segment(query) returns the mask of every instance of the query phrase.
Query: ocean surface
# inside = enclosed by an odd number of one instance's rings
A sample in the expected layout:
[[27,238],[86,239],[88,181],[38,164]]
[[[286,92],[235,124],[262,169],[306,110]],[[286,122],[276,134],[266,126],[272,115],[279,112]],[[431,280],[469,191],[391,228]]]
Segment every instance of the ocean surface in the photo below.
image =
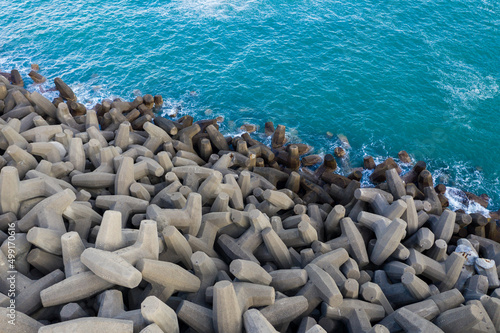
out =
[[[351,144],[348,153],[351,168],[361,166],[364,154],[374,155],[380,161],[389,156],[396,157],[400,150],[407,150],[414,160],[425,160],[438,182],[448,185],[452,207],[476,211],[478,207],[459,200],[459,188],[479,194],[486,193],[492,198],[489,209],[500,209],[500,4],[499,0],[441,1],[295,1],[191,0],[163,1],[100,0],[46,1],[0,0],[0,70],[18,69],[26,76],[32,63],[40,64],[40,73],[50,79],[41,88],[49,89],[58,75],[73,88],[81,101],[90,107],[104,98],[119,97],[129,100],[140,94],[162,94],[166,102],[162,113],[167,114],[180,109],[179,115],[189,114],[198,119],[209,116],[224,116],[223,130],[234,135],[245,122],[259,125],[262,134],[265,121],[286,125],[289,141],[309,143],[320,154],[330,153],[341,143],[336,135],[345,135]],[[25,81],[29,90],[41,90],[27,77]],[[346,172],[350,166],[345,165],[339,172]]]

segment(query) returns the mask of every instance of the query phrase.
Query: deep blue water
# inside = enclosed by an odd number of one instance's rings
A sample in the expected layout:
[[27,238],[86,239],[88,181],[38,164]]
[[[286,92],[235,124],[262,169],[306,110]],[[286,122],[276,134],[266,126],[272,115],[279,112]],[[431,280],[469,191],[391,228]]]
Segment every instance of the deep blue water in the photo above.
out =
[[[166,102],[165,113],[178,106],[196,118],[224,115],[223,130],[235,134],[244,122],[262,126],[268,120],[286,125],[291,140],[313,144],[317,153],[329,153],[339,144],[337,134],[344,134],[350,141],[349,157],[353,166],[360,166],[365,153],[380,157],[397,156],[398,151],[406,149],[415,160],[424,159],[436,176],[436,181],[477,193],[488,193],[492,198],[491,209],[500,209],[500,150],[498,129],[500,124],[500,2],[495,0],[445,1],[256,1],[125,1],[0,1],[0,71],[16,68],[27,75],[31,63],[39,63],[42,74],[51,79],[61,76],[89,107],[108,96],[131,99],[137,94],[162,94]],[[29,90],[39,89],[26,79]],[[326,136],[327,131],[334,134],[333,138]]]

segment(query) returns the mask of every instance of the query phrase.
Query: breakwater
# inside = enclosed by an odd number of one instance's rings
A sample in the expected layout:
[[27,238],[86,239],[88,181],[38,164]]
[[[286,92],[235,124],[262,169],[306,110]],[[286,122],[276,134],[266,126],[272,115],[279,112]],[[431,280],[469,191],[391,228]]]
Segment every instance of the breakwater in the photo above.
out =
[[[373,157],[365,156],[362,169],[354,169],[346,176],[336,172],[337,164],[346,163],[344,149],[339,147],[323,157],[309,154],[309,145],[287,143],[286,127],[266,122],[263,133],[270,138],[267,146],[247,133],[233,137],[223,135],[218,129],[220,119],[195,120],[187,115],[174,120],[155,115],[163,103],[161,95],[142,95],[131,101],[105,100],[88,110],[60,77],[53,80],[58,97],[51,102],[39,93],[25,91],[22,76],[15,70],[0,78],[1,139],[0,214],[4,244],[15,243],[14,251],[1,252],[1,327],[9,327],[9,332],[112,331],[175,332],[190,329],[200,332],[272,332],[276,331],[331,332],[336,330],[384,332],[415,329],[441,331],[460,330],[494,331],[500,329],[499,270],[500,237],[496,222],[480,214],[447,209],[446,186],[435,185],[424,161],[415,162],[405,174],[391,157],[377,164]],[[374,187],[363,187],[360,181],[367,169]],[[470,194],[470,199],[485,205],[485,198]],[[402,151],[397,158],[410,164],[409,156]],[[35,68],[31,76],[43,82]],[[14,270],[14,283],[7,279]],[[8,296],[11,287],[15,297]]]
[[[209,108],[214,116],[222,116],[231,121],[219,124],[223,133],[235,133],[245,121],[261,126],[267,121],[285,125],[290,140],[313,145],[316,154],[328,154],[340,142],[327,136],[327,132],[345,134],[353,148],[348,153],[355,167],[362,166],[363,155],[386,158],[406,149],[414,161],[425,160],[437,183],[478,194],[487,193],[491,199],[490,210],[500,210],[500,150],[495,122],[500,106],[500,95],[498,71],[499,36],[496,27],[499,5],[497,1],[485,0],[442,2],[407,2],[394,7],[369,1],[279,2],[213,0],[209,1],[177,0],[166,3],[150,0],[139,3],[122,0],[106,3],[99,1],[46,2],[2,1],[0,12],[4,12],[0,26],[0,69],[9,70],[16,67],[26,78],[31,63],[40,63],[44,75],[52,79],[58,76],[64,79],[88,108],[105,99],[119,97],[130,100],[148,93],[164,95],[164,114],[180,108],[180,114],[202,119]],[[453,209],[462,208],[474,213],[474,208],[457,202]],[[50,89],[51,79],[42,88]]]

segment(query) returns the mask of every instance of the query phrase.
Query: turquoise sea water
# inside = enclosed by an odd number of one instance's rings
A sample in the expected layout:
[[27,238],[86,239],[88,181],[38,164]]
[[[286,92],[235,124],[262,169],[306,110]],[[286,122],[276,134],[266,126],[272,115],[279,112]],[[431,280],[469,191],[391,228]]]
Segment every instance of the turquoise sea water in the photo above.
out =
[[[316,153],[330,153],[339,143],[336,134],[344,134],[350,141],[349,157],[353,166],[360,166],[364,155],[397,157],[398,151],[406,149],[415,160],[424,159],[436,176],[436,181],[477,193],[488,193],[492,198],[491,210],[500,208],[500,134],[500,2],[495,0],[445,1],[262,1],[224,0],[128,1],[79,0],[71,1],[0,1],[0,71],[16,68],[27,75],[31,63],[39,63],[42,74],[48,78],[62,77],[89,106],[109,96],[131,99],[138,93],[162,94],[166,101],[165,114],[177,107],[199,119],[212,111],[211,116],[222,115],[227,119],[222,126],[227,133],[237,133],[242,123],[253,123],[262,127],[267,120],[286,125],[291,140],[312,144]],[[27,78],[28,89],[38,89]],[[325,135],[327,131],[336,135],[332,139]]]

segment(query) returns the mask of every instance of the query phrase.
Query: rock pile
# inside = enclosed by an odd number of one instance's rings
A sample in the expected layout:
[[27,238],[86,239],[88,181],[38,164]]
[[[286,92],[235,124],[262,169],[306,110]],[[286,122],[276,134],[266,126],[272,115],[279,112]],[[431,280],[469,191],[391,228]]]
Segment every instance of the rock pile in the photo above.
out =
[[[22,88],[22,78],[13,72],[10,81],[0,76],[0,242],[0,330],[8,332],[303,332],[494,332],[500,330],[500,247],[496,225],[481,215],[449,211],[442,184],[435,188],[424,162],[417,162],[411,171],[401,176],[399,167],[392,158],[376,166],[371,156],[363,161],[377,187],[362,189],[360,169],[346,176],[335,173],[337,166],[334,155],[302,157],[310,148],[301,144],[286,144],[285,126],[265,123],[265,131],[272,135],[271,148],[245,134],[240,137],[223,137],[215,119],[195,121],[189,115],[174,121],[153,114],[163,103],[161,96],[144,95],[131,102],[105,100],[90,111],[80,104],[74,92],[59,78],[54,79],[60,97],[51,102],[37,92],[30,93]],[[306,167],[318,162],[322,164],[313,172]]]

